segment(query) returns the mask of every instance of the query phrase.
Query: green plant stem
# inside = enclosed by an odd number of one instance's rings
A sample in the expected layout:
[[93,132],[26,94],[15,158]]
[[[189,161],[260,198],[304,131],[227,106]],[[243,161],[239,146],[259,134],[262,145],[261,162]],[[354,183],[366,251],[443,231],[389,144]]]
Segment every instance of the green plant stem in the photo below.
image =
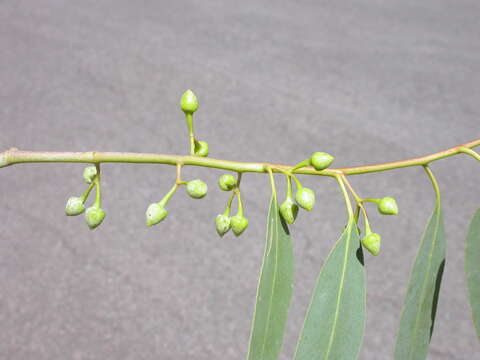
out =
[[289,177],[294,179],[292,180],[294,180],[296,185],[297,191],[303,188],[303,187],[301,183],[296,176],[290,173]]
[[97,173],[93,181],[95,185],[96,191],[95,201],[93,206],[96,207],[100,208],[101,206],[101,174],[100,163],[96,163],[95,165],[96,167]]
[[305,160],[304,160],[294,166],[291,170],[292,171],[294,171],[301,168],[306,167],[310,165],[310,158]]
[[229,216],[230,215],[231,207],[232,202],[236,195],[236,192],[232,192],[232,193],[228,201],[227,200],[227,205],[225,210],[223,214],[227,216]]
[[380,203],[381,199],[375,198],[364,198],[366,199],[362,199],[361,202],[369,202],[377,204]]
[[195,152],[195,141],[193,125],[193,114],[191,113],[185,113],[186,121],[189,134],[190,150],[190,154],[193,156]]
[[186,185],[187,183],[186,181],[182,181],[181,176],[181,172],[183,164],[179,162],[179,163],[176,164],[176,185],[180,186],[182,185]]
[[170,191],[165,195],[159,203],[162,206],[166,206],[166,205],[176,191],[179,186],[176,182],[172,187]]
[[355,221],[358,225],[359,215],[359,210],[361,210],[364,216],[365,227],[366,229],[366,234],[369,234],[371,231],[367,213],[366,209],[363,204],[364,199],[361,198],[356,192],[346,177],[343,175],[341,177],[343,181],[347,186],[354,198],[356,202],[356,210],[354,216]]
[[348,215],[349,219],[353,218],[354,216],[352,207],[351,203],[350,198],[347,191],[345,187],[344,178],[343,176],[335,176],[336,179],[339,184],[340,187],[345,200]]
[[93,181],[92,182],[85,191],[80,197],[80,198],[84,204],[86,201],[91,191],[97,182]]
[[460,147],[460,152],[463,153],[467,154],[471,156],[475,159],[479,161],[480,161],[480,154],[479,154],[473,150],[467,147]]
[[286,179],[287,187],[286,195],[286,199],[293,199],[292,190],[292,184],[291,175],[285,175]]
[[436,207],[440,207],[441,205],[441,198],[439,186],[437,181],[433,173],[427,164],[423,166],[433,186],[436,196]]
[[[176,165],[180,163],[184,166],[196,166],[214,168],[243,173],[247,172],[262,173],[267,173],[269,168],[274,172],[288,172],[292,170],[292,166],[259,162],[241,162],[193,156],[168,155],[158,154],[115,152],[41,152],[21,151],[13,148],[0,154],[0,168],[14,164],[25,163],[55,162],[76,163],[89,163],[93,164],[104,163],[142,163]],[[321,171],[317,171],[311,167],[307,167],[295,170],[296,174],[314,175],[335,177],[339,175],[353,175],[378,172],[414,166],[425,166],[435,161],[465,152],[465,150],[480,146],[480,138],[473,141],[422,157],[386,163],[344,168],[329,168]]]
[[272,195],[276,200],[277,196],[276,192],[276,188],[273,172],[271,168],[272,167],[267,166],[266,169],[269,175],[271,187],[272,193]]

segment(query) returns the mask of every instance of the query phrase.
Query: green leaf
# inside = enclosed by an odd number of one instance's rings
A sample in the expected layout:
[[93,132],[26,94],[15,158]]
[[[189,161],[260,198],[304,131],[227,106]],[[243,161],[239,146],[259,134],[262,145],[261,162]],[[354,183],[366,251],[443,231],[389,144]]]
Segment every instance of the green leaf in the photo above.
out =
[[478,337],[480,337],[480,268],[479,264],[480,260],[480,209],[478,209],[474,215],[471,221],[467,238],[465,261],[465,269],[467,277],[467,283],[471,308],[472,308],[473,320]]
[[286,224],[280,214],[276,196],[272,195],[267,221],[267,232],[265,249],[257,294],[248,354],[248,360],[272,360],[277,359],[282,345],[283,337],[293,286],[293,251],[291,238]]
[[440,286],[445,263],[445,239],[442,210],[438,202],[426,227],[412,271],[399,328],[395,350],[395,360],[417,360],[426,358],[430,341],[433,331]]
[[362,341],[365,323],[365,306],[366,300],[364,266],[362,249],[360,244],[358,231],[352,217],[348,223],[343,233],[327,259],[319,275],[313,296],[307,314],[304,325],[297,347],[295,360],[336,359],[348,360],[357,358]]

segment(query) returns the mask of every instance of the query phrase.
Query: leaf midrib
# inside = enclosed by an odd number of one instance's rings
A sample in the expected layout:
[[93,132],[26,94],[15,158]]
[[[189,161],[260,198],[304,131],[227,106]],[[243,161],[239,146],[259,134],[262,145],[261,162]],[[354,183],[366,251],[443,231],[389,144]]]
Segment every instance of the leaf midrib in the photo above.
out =
[[351,224],[349,221],[349,226],[347,227],[348,233],[345,250],[344,260],[342,268],[342,272],[339,289],[338,293],[335,313],[334,317],[334,321],[332,326],[332,330],[327,349],[326,355],[326,359],[328,359],[336,332],[336,326],[338,319],[339,312],[340,306],[340,301],[343,291],[346,271],[351,237]]
[[[278,243],[276,241],[274,251],[275,251],[274,256],[275,261],[274,264],[274,273],[273,277],[272,286],[269,302],[266,325],[265,326],[263,335],[264,335],[261,354],[263,359],[266,343],[265,336],[268,330],[270,322],[270,316],[272,307],[273,297],[276,282],[278,263]],[[274,224],[272,234],[278,235],[278,210],[277,201],[275,197],[274,201],[274,211],[275,209]],[[273,236],[273,240],[277,238],[276,236]]]

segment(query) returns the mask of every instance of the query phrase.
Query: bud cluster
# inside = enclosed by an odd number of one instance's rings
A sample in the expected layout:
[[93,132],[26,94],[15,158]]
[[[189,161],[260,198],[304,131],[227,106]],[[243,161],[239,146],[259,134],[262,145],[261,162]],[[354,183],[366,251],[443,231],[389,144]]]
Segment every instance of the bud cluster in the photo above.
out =
[[[248,226],[248,220],[243,213],[243,206],[240,193],[239,182],[232,174],[223,174],[218,180],[218,185],[221,190],[226,191],[232,191],[232,194],[228,202],[224,213],[217,216],[215,220],[216,230],[218,234],[222,237],[231,229],[236,236],[240,235],[245,231]],[[235,197],[238,197],[238,207],[237,214],[230,217],[231,206],[232,202]]]
[[[105,217],[105,212],[101,207],[100,184],[99,174],[96,166],[87,166],[83,172],[83,178],[85,182],[90,185],[80,197],[73,196],[68,199],[65,208],[65,212],[67,216],[76,216],[85,212],[85,220],[90,229],[94,229],[102,223]],[[86,209],[85,207],[85,203],[91,191],[95,187],[96,191],[96,195],[94,204]]]

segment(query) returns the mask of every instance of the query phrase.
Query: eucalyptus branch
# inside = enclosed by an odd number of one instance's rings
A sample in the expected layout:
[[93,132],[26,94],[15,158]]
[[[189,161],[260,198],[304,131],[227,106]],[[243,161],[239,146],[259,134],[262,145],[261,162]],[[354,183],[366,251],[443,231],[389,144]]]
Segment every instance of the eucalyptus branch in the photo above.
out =
[[[436,196],[436,206],[427,226],[415,263],[401,321],[395,354],[396,360],[425,358],[431,336],[445,258],[445,243],[439,186],[429,165],[435,161],[459,154],[465,154],[480,161],[480,155],[472,149],[480,145],[479,139],[425,156],[393,162],[343,168],[330,168],[334,158],[328,153],[316,152],[294,166],[264,162],[244,162],[208,158],[208,143],[196,139],[193,115],[198,110],[198,101],[194,93],[188,89],[181,98],[181,108],[186,117],[190,155],[174,155],[116,152],[42,152],[22,151],[12,148],[0,154],[0,168],[21,163],[84,163],[89,165],[83,170],[83,179],[87,186],[82,195],[68,197],[65,209],[66,216],[75,216],[84,213],[87,224],[92,230],[101,224],[106,215],[102,208],[101,177],[101,163],[165,164],[177,167],[175,182],[161,200],[150,204],[145,213],[147,226],[158,224],[168,216],[168,202],[182,185],[192,199],[201,199],[206,196],[208,188],[206,183],[199,179],[184,181],[181,171],[185,165],[220,169],[236,173],[237,177],[227,172],[218,178],[218,187],[229,194],[224,211],[215,218],[216,232],[222,237],[231,229],[235,236],[239,236],[248,228],[249,220],[245,217],[246,209],[240,186],[243,173],[263,173],[269,175],[272,195],[267,221],[267,239],[258,289],[248,360],[278,359],[293,285],[293,252],[288,225],[294,224],[300,208],[311,212],[315,203],[316,192],[302,185],[296,174],[333,177],[337,181],[345,202],[348,218],[347,226],[328,257],[319,275],[296,352],[295,360],[309,360],[313,358],[327,358],[356,359],[360,348],[365,318],[365,288],[363,247],[375,256],[380,255],[381,235],[373,232],[366,207],[370,203],[374,204],[381,215],[398,215],[398,205],[393,197],[361,197],[349,182],[347,176],[385,171],[416,166],[423,167],[433,186]],[[285,199],[279,207],[274,172],[286,176]],[[478,220],[472,221],[470,247],[480,247],[480,214]],[[480,291],[480,285],[470,283],[472,298],[480,324],[480,302],[477,295]],[[470,275],[480,278],[478,259],[468,257]],[[86,208],[85,204],[93,188],[97,191],[92,206]],[[231,206],[236,197],[237,213],[231,216]],[[363,236],[360,240],[360,215],[363,215]],[[355,202],[354,211],[350,194]],[[480,254],[479,248],[474,252]],[[296,188],[293,194],[293,183]]]
[[13,148],[0,153],[0,168],[21,163],[84,163],[88,164],[107,163],[130,163],[157,164],[193,166],[213,168],[242,173],[268,173],[267,168],[271,168],[273,173],[288,172],[293,172],[297,174],[325,176],[334,177],[338,175],[354,175],[392,170],[407,167],[427,165],[435,161],[456,155],[465,153],[478,158],[478,154],[470,149],[480,146],[480,138],[470,142],[452,147],[448,149],[430,154],[425,156],[392,162],[343,168],[330,168],[319,171],[310,166],[293,170],[294,166],[264,162],[242,162],[196,156],[191,156],[142,153],[114,152],[100,152],[96,151],[82,152],[45,152],[23,151]]

